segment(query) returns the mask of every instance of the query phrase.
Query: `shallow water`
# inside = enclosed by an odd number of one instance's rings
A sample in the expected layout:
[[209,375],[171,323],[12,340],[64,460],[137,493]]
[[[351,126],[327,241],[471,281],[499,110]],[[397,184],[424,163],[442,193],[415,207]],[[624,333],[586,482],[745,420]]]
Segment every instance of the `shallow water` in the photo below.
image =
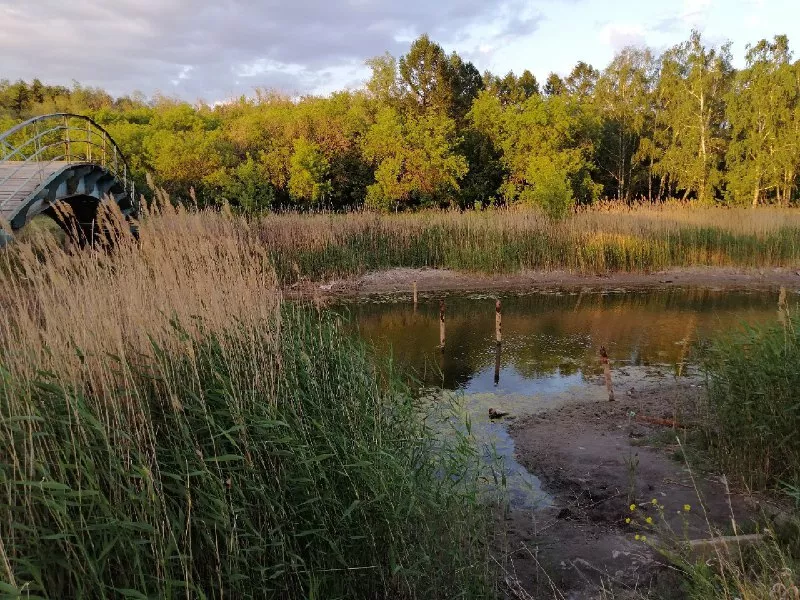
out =
[[[537,479],[514,460],[514,444],[504,423],[489,420],[488,407],[501,408],[518,417],[580,398],[602,397],[605,389],[595,375],[603,371],[598,359],[599,346],[605,346],[615,368],[623,367],[653,376],[682,376],[691,368],[695,348],[716,333],[743,325],[777,320],[778,292],[672,289],[638,291],[607,290],[455,295],[446,293],[422,295],[415,309],[408,294],[370,298],[343,304],[335,308],[351,316],[357,331],[383,354],[390,354],[403,371],[414,375],[424,386],[434,386],[463,393],[463,405],[471,418],[474,430],[488,457],[495,451],[504,459],[511,505],[537,507],[548,502]],[[495,299],[501,299],[503,344],[498,350],[495,340]],[[440,349],[439,299],[445,299],[445,347]],[[789,291],[789,304],[797,304],[797,291]]]

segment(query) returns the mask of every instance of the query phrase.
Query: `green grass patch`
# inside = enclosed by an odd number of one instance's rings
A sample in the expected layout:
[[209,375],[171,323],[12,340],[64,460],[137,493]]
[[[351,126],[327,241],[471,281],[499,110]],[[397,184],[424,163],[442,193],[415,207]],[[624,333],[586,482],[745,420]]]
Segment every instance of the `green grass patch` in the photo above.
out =
[[227,331],[190,336],[173,322],[179,344],[169,351],[155,344],[151,358],[86,356],[86,362],[102,363],[102,376],[83,386],[65,384],[52,372],[22,380],[0,369],[0,512],[2,595],[56,598],[455,598],[485,598],[494,595],[489,553],[491,510],[480,504],[477,457],[466,437],[445,442],[424,424],[423,411],[388,365],[378,371],[365,345],[346,336],[329,318],[285,307],[280,322],[258,327],[232,324]]
[[751,488],[760,489],[800,484],[800,361],[800,317],[783,313],[780,322],[764,327],[745,327],[720,338],[710,349],[706,359],[710,407],[712,412],[712,429],[708,432],[711,446],[725,471],[740,478]]

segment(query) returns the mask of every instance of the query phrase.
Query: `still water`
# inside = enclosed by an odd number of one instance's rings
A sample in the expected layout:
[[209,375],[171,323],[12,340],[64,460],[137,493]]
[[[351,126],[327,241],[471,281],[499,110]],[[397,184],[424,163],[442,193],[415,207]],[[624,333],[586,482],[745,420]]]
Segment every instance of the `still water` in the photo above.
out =
[[[379,353],[390,354],[403,371],[412,375],[424,385],[458,392],[487,455],[496,452],[504,459],[511,505],[536,507],[549,502],[537,479],[514,460],[514,444],[504,423],[489,421],[488,407],[502,408],[517,417],[568,402],[603,394],[595,376],[601,369],[597,351],[604,345],[615,368],[656,370],[669,376],[682,376],[692,369],[695,348],[719,332],[743,325],[777,320],[778,291],[719,291],[704,289],[672,289],[638,291],[606,290],[454,295],[445,293],[422,295],[415,309],[408,294],[353,301],[336,308],[350,316],[360,335],[372,343]],[[495,342],[495,299],[501,299],[503,344],[499,350]],[[440,349],[440,299],[445,299],[445,347]],[[798,294],[789,290],[789,305],[797,304]]]

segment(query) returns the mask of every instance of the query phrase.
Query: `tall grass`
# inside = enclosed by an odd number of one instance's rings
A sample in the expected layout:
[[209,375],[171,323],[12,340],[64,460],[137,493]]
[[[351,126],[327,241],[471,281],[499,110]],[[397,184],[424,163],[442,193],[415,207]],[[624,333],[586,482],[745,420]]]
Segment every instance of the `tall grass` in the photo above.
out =
[[776,323],[770,325],[748,326],[724,334],[717,338],[704,356],[708,379],[709,419],[706,425],[707,440],[721,470],[751,490],[771,492],[774,497],[783,498],[775,514],[762,514],[764,540],[745,549],[735,544],[717,551],[716,560],[705,562],[688,560],[684,567],[690,582],[691,598],[709,598],[755,600],[763,598],[799,598],[800,591],[800,367],[800,315],[791,313],[782,302]]
[[[140,243],[125,238],[109,253],[67,253],[45,238],[19,243],[3,255],[0,313],[0,594],[55,598],[416,598],[489,597],[493,593],[487,552],[489,515],[479,504],[475,455],[466,439],[444,443],[423,423],[418,406],[389,367],[377,369],[367,348],[344,335],[335,322],[309,308],[282,306],[270,257],[245,221],[225,215],[176,211],[166,208],[142,222]],[[447,475],[473,473],[467,480]]]
[[708,266],[757,267],[788,267],[800,265],[800,210],[773,208],[757,209],[706,208],[677,204],[629,206],[610,204],[583,210],[558,223],[533,210],[491,210],[483,212],[423,212],[412,214],[379,215],[367,213],[340,215],[268,215],[253,225],[273,259],[281,282],[307,277],[314,279],[355,275],[368,271],[397,267],[434,267],[486,273],[513,272],[524,270],[566,270],[583,273],[603,273],[613,271],[643,272],[673,267]]
[[740,478],[751,488],[776,488],[783,484],[800,486],[800,367],[800,315],[791,316],[782,311],[781,321],[770,326],[750,327],[735,331],[719,338],[708,353],[706,367],[708,371],[711,420],[710,441],[725,471]]

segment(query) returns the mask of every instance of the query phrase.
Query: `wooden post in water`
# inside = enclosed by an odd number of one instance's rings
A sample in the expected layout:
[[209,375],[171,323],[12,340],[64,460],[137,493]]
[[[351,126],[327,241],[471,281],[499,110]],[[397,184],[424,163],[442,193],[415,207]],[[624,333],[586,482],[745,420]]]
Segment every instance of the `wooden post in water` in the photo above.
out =
[[440,320],[440,343],[439,348],[443,351],[445,347],[446,334],[445,333],[445,303],[443,299],[440,299],[439,322]]
[[496,302],[495,311],[496,309],[496,343],[498,346],[502,344],[502,314],[501,301],[498,299]]
[[785,286],[781,286],[780,289],[778,301],[778,306],[779,320],[785,327],[787,324],[786,314],[787,310],[787,295]]
[[608,392],[609,397],[609,401],[615,401],[614,395],[611,376],[610,366],[608,357],[605,346],[601,346],[600,351],[601,361],[603,365],[604,369],[605,384]]
[[496,387],[499,383],[500,374],[501,358],[501,354],[502,344],[497,342],[495,353],[495,359],[494,382]]
[[413,304],[416,309],[418,303],[417,286],[417,282],[415,279],[413,282]]

